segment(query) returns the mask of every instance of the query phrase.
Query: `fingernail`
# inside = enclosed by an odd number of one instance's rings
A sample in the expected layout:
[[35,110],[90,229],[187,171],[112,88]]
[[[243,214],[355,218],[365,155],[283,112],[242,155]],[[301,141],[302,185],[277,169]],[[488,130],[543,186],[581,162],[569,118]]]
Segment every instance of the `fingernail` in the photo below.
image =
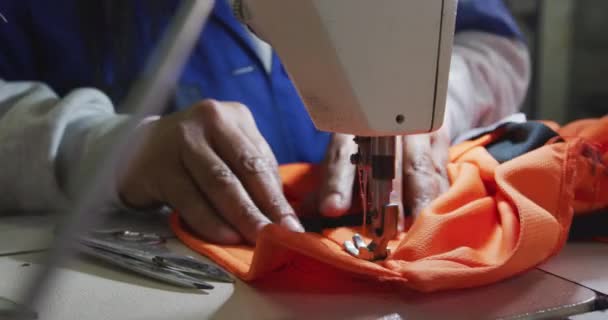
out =
[[320,210],[322,215],[329,216],[338,216],[344,213],[347,209],[344,201],[344,197],[339,193],[332,193],[324,199],[321,205]]
[[263,229],[268,225],[272,223],[269,221],[261,221],[256,224],[256,231],[259,232]]
[[296,218],[290,215],[283,217],[280,224],[288,228],[289,230],[297,232],[305,232],[304,228]]
[[230,229],[226,228],[219,228],[217,237],[218,238],[220,243],[226,245],[236,245],[242,243],[243,239],[238,233]]

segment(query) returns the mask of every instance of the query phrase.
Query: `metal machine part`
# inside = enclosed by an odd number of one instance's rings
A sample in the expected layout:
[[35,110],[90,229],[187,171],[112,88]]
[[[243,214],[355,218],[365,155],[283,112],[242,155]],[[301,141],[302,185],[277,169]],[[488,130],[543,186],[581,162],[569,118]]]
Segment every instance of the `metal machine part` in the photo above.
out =
[[351,254],[362,259],[373,261],[384,259],[390,254],[388,243],[397,236],[402,211],[400,181],[399,177],[401,157],[401,139],[397,137],[357,137],[355,140],[359,147],[359,152],[351,157],[352,163],[356,165],[359,177],[359,186],[364,218],[363,227],[364,235],[372,239],[369,244],[365,244],[361,236],[356,234],[351,241],[346,241],[344,245],[346,250]]
[[165,245],[165,239],[158,234],[133,231],[128,230],[94,232],[80,238],[79,251],[88,254],[118,266],[167,283],[183,287],[211,290],[213,286],[205,281],[231,282],[235,281],[223,270],[210,264],[202,262],[193,257],[173,254]]

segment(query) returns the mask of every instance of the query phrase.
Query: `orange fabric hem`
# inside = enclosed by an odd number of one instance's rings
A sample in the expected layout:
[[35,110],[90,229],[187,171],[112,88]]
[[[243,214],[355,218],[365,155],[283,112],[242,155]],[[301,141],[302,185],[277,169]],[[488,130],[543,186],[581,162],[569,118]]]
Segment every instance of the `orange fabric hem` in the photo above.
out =
[[[408,230],[391,243],[392,255],[385,261],[374,263],[356,259],[345,252],[340,244],[355,233],[356,229],[346,228],[326,230],[321,234],[290,232],[272,224],[261,231],[255,248],[248,246],[221,246],[207,243],[188,232],[177,213],[170,218],[171,226],[179,239],[194,250],[209,257],[245,281],[262,282],[280,278],[287,287],[304,287],[314,282],[323,290],[350,288],[350,284],[364,284],[363,288],[372,288],[374,283],[391,283],[425,292],[473,287],[494,283],[531,269],[557,253],[565,244],[573,216],[608,206],[608,148],[598,147],[608,145],[608,117],[572,123],[558,130],[564,141],[555,140],[540,148],[504,163],[498,163],[484,147],[500,136],[500,130],[451,148],[448,169],[451,188],[421,212]],[[286,197],[296,208],[318,187],[320,176],[319,168],[308,165],[288,165],[280,168]]]

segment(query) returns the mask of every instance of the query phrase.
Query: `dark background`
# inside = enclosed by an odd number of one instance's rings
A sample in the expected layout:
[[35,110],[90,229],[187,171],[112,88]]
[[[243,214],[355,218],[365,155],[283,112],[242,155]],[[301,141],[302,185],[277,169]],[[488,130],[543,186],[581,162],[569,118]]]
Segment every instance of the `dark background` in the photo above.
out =
[[532,53],[534,73],[529,94],[523,109],[532,119],[550,119],[562,123],[581,118],[602,116],[608,113],[608,1],[604,0],[504,0],[513,12],[525,33]]

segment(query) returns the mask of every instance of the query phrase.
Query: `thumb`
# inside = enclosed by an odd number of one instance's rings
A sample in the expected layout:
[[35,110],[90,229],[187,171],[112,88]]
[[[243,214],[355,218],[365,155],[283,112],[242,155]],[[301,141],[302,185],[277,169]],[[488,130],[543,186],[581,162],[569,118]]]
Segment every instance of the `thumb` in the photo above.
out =
[[324,216],[333,217],[337,217],[345,214],[350,208],[352,200],[353,186],[356,170],[355,166],[349,161],[352,154],[356,153],[357,146],[352,135],[334,134],[329,145],[325,160],[323,164],[324,168],[324,175],[319,196],[320,204],[319,211]]
[[436,198],[446,190],[449,184],[445,172],[445,159],[447,159],[447,146],[441,145],[435,142],[431,135],[418,135],[405,137],[404,142],[404,163],[403,167],[404,173],[404,203],[406,208],[410,208],[413,215],[416,216]]

